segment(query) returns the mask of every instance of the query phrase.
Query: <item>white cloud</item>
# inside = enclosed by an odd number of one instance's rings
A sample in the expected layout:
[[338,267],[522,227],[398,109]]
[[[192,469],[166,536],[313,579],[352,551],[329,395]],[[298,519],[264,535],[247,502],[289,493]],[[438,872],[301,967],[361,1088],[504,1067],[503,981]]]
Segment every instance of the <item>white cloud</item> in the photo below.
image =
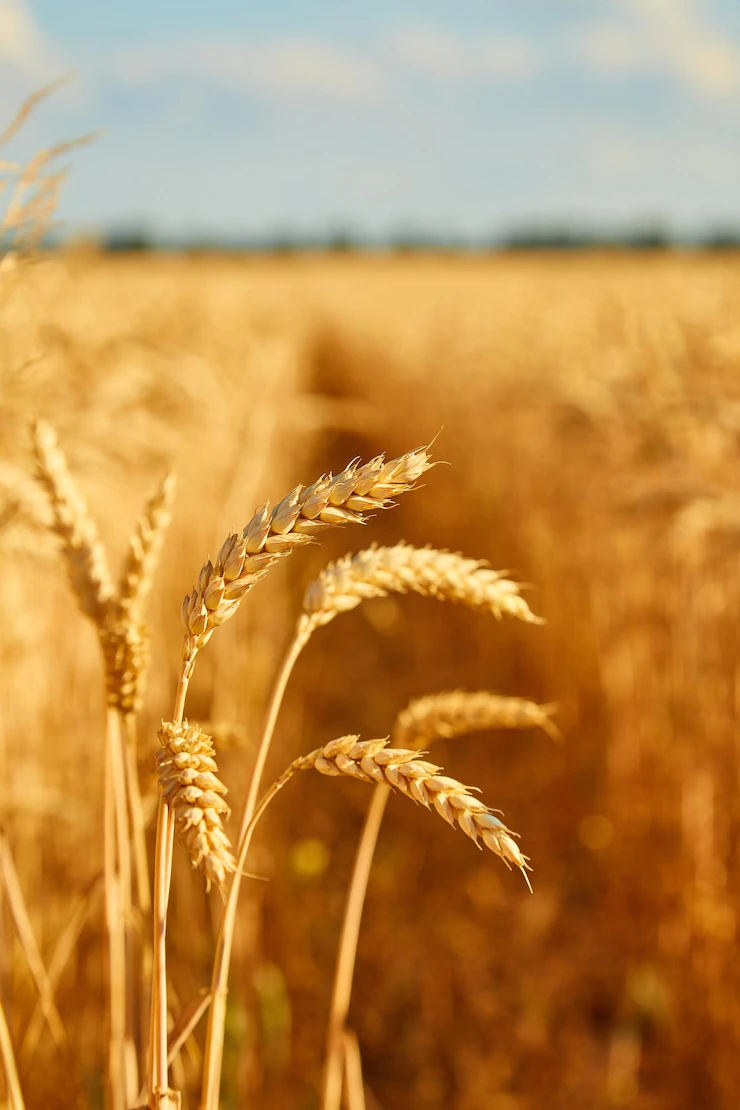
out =
[[35,80],[45,80],[59,73],[58,60],[45,39],[28,4],[23,0],[0,0],[0,63],[5,71],[4,76],[8,75],[8,69],[15,71],[15,75],[22,75]]
[[330,43],[308,38],[292,38],[261,43],[218,39],[179,42],[162,47],[135,48],[119,53],[114,66],[120,78],[134,84],[149,83],[171,76],[199,76],[236,90],[260,92],[274,98],[307,97],[326,100],[363,101],[375,99],[382,89],[381,75],[376,65],[368,58]]
[[649,73],[668,73],[699,95],[713,97],[729,96],[740,92],[740,48],[720,35],[693,0],[621,0],[625,19],[615,18],[585,26],[575,34],[574,52],[591,69],[610,74]]
[[491,76],[512,79],[529,77],[537,71],[538,59],[532,44],[524,38],[504,35],[487,35],[473,40],[460,37],[440,28],[428,26],[408,26],[397,30],[390,35],[388,42],[391,52],[401,61],[438,76],[460,79]]

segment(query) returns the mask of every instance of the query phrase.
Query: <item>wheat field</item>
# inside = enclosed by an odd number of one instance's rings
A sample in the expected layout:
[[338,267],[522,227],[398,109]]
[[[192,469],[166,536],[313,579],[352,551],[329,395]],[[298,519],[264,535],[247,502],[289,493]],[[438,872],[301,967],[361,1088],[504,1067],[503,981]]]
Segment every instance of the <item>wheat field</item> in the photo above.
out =
[[[194,822],[174,846],[166,948],[168,1021],[184,1033],[168,1077],[186,1107],[200,1107],[208,1017],[201,1004],[212,974],[242,814],[274,684],[290,644],[304,633],[276,720],[263,786],[301,758],[317,767],[287,780],[256,827],[242,876],[224,1018],[221,1106],[305,1110],[332,1105],[323,1064],[345,900],[360,835],[376,838],[343,1033],[344,1102],[349,1109],[530,1110],[547,1107],[730,1110],[740,1088],[740,978],[737,971],[738,700],[740,696],[740,272],[733,254],[257,257],[119,256],[72,248],[22,261],[8,255],[0,271],[0,580],[5,601],[0,644],[0,801],[2,889],[0,996],[25,1107],[131,1110],[111,1089],[111,957],[119,950],[140,970],[133,1024],[146,1042],[151,972],[150,932],[159,772],[165,794]],[[253,518],[254,508],[355,459],[395,458],[431,442],[434,465],[390,511],[371,511],[364,526],[333,527],[274,567],[266,560],[230,601],[227,536]],[[150,882],[117,914],[104,829],[115,806],[104,663],[117,677],[119,721],[136,720],[131,759],[139,794],[138,837],[126,866]],[[58,444],[100,541],[110,588],[79,520],[61,531],[37,457]],[[182,599],[191,646],[215,629],[189,682],[186,727],[169,716],[181,673]],[[134,636],[121,632],[140,590],[141,552],[160,528],[156,497],[172,498],[172,518],[145,576],[149,593]],[[474,818],[511,869],[467,843]],[[82,611],[67,569],[97,585]],[[20,1110],[5,1070],[0,1105]],[[333,503],[362,516],[358,490]],[[212,808],[186,795],[197,775]],[[135,532],[148,496],[155,508]],[[453,691],[484,692],[468,703]]]

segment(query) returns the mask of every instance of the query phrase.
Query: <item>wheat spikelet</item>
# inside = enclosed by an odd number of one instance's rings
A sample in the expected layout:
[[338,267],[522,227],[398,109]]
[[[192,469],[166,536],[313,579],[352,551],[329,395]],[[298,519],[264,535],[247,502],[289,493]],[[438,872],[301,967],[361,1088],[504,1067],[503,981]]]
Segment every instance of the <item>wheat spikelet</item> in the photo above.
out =
[[217,776],[215,753],[211,737],[197,728],[189,726],[186,719],[180,727],[164,721],[158,735],[162,745],[156,756],[159,769],[159,782],[163,797],[174,812],[179,835],[191,857],[193,866],[205,876],[207,889],[215,882],[222,890],[227,875],[235,869],[235,863],[230,842],[223,828],[223,820],[230,812],[223,796],[228,792]]
[[150,496],[131,536],[120,574],[118,593],[118,605],[132,623],[138,622],[151,589],[165,534],[171,520],[176,484],[175,473],[169,471]]
[[267,503],[261,507],[240,534],[232,533],[223,544],[213,564],[210,560],[202,568],[196,587],[183,601],[182,616],[186,631],[184,656],[191,659],[208,640],[216,627],[233,615],[243,597],[278,560],[288,555],[296,547],[309,543],[319,533],[327,528],[348,523],[362,523],[367,512],[391,506],[392,498],[411,489],[420,476],[430,467],[428,450],[422,448],[386,462],[382,455],[363,465],[353,462],[337,475],[324,475],[309,487],[297,486],[273,508]]
[[414,748],[424,747],[437,738],[452,738],[480,730],[495,728],[519,729],[539,727],[554,739],[560,739],[560,732],[550,718],[554,705],[542,705],[527,699],[500,696],[486,691],[469,692],[451,691],[423,697],[413,701],[397,716],[393,731],[393,742],[401,747]]
[[430,547],[416,548],[404,542],[391,547],[371,547],[354,555],[348,555],[326,567],[308,587],[304,596],[304,611],[300,626],[307,634],[330,621],[339,614],[353,609],[366,599],[411,591],[443,600],[450,600],[490,612],[498,618],[508,615],[530,623],[543,624],[542,619],[534,615],[520,593],[520,586],[487,566],[484,562]]
[[33,427],[33,439],[37,462],[37,475],[49,495],[54,515],[54,530],[61,540],[72,584],[82,610],[100,627],[104,623],[110,601],[114,592],[103,547],[98,536],[97,528],[69,472],[64,454],[60,448],[54,430],[46,423],[39,421]]
[[522,854],[514,838],[515,834],[459,781],[441,774],[438,766],[419,758],[419,751],[388,747],[387,738],[361,742],[358,736],[351,735],[337,739],[294,762],[278,782],[283,783],[296,771],[313,768],[328,776],[344,775],[388,786],[428,808],[432,808],[452,826],[459,826],[477,845],[482,840],[485,846],[499,856],[508,866],[512,863],[520,869],[528,885],[528,858]]

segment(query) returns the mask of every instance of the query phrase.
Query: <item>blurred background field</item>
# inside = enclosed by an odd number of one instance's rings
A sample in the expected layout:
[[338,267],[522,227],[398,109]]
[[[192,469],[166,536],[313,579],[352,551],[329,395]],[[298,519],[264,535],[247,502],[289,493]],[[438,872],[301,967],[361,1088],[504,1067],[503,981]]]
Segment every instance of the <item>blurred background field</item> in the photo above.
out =
[[[527,1110],[542,1107],[731,1108],[740,1085],[737,920],[740,455],[740,274],[734,254],[638,254],[240,258],[122,255],[70,250],[2,272],[0,543],[3,608],[0,677],[2,819],[45,958],[82,905],[88,912],[57,994],[70,1045],[59,1053],[45,1034],[33,1063],[20,1066],[29,1106],[100,1106],[104,1059],[105,948],[100,897],[103,694],[95,635],[77,612],[60,559],[33,519],[28,417],[53,420],[112,556],[120,553],[146,492],[171,462],[180,474],[176,508],[150,610],[154,663],[141,726],[140,769],[147,796],[153,797],[155,728],[169,709],[178,664],[180,603],[208,553],[261,502],[356,456],[401,452],[439,435],[434,453],[449,462],[364,532],[341,531],[271,572],[205,654],[191,693],[190,717],[222,724],[223,774],[238,810],[267,693],[307,582],[328,559],[376,540],[452,546],[532,583],[526,595],[547,628],[511,625],[416,597],[373,601],[319,632],[295,673],[269,766],[277,774],[289,759],[348,730],[383,736],[408,698],[444,688],[491,689],[559,703],[562,747],[535,732],[485,734],[440,745],[439,762],[503,809],[534,861],[534,889],[412,806],[391,804],[370,885],[352,1004],[371,1107]],[[361,784],[315,779],[286,790],[265,820],[250,868],[269,881],[249,881],[243,893],[230,1002],[223,1103],[303,1110],[315,1106],[333,961],[347,879],[368,796]],[[207,982],[220,903],[177,852],[170,931],[170,970],[175,996],[184,1002]],[[1,989],[19,1042],[34,1006],[33,987],[4,916]],[[197,1036],[183,1063],[192,1098],[199,1053]]]

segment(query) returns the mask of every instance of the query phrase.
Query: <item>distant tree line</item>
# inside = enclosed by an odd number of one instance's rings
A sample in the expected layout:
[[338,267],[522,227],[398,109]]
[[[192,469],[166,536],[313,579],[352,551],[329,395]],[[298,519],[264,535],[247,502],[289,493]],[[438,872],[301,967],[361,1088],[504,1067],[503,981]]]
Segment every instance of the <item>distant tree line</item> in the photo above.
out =
[[740,226],[715,228],[694,236],[678,235],[659,224],[645,224],[614,230],[562,224],[518,227],[489,238],[476,239],[412,229],[402,229],[384,238],[364,236],[348,228],[334,228],[323,234],[304,234],[293,231],[280,231],[262,236],[212,236],[202,235],[167,237],[139,227],[125,227],[113,229],[97,237],[84,239],[87,246],[107,252],[118,253],[170,251],[204,254],[216,253],[289,255],[295,253],[318,252],[341,253],[387,251],[402,253],[476,253],[495,252],[612,250],[647,251],[678,249],[731,250],[740,249]]

